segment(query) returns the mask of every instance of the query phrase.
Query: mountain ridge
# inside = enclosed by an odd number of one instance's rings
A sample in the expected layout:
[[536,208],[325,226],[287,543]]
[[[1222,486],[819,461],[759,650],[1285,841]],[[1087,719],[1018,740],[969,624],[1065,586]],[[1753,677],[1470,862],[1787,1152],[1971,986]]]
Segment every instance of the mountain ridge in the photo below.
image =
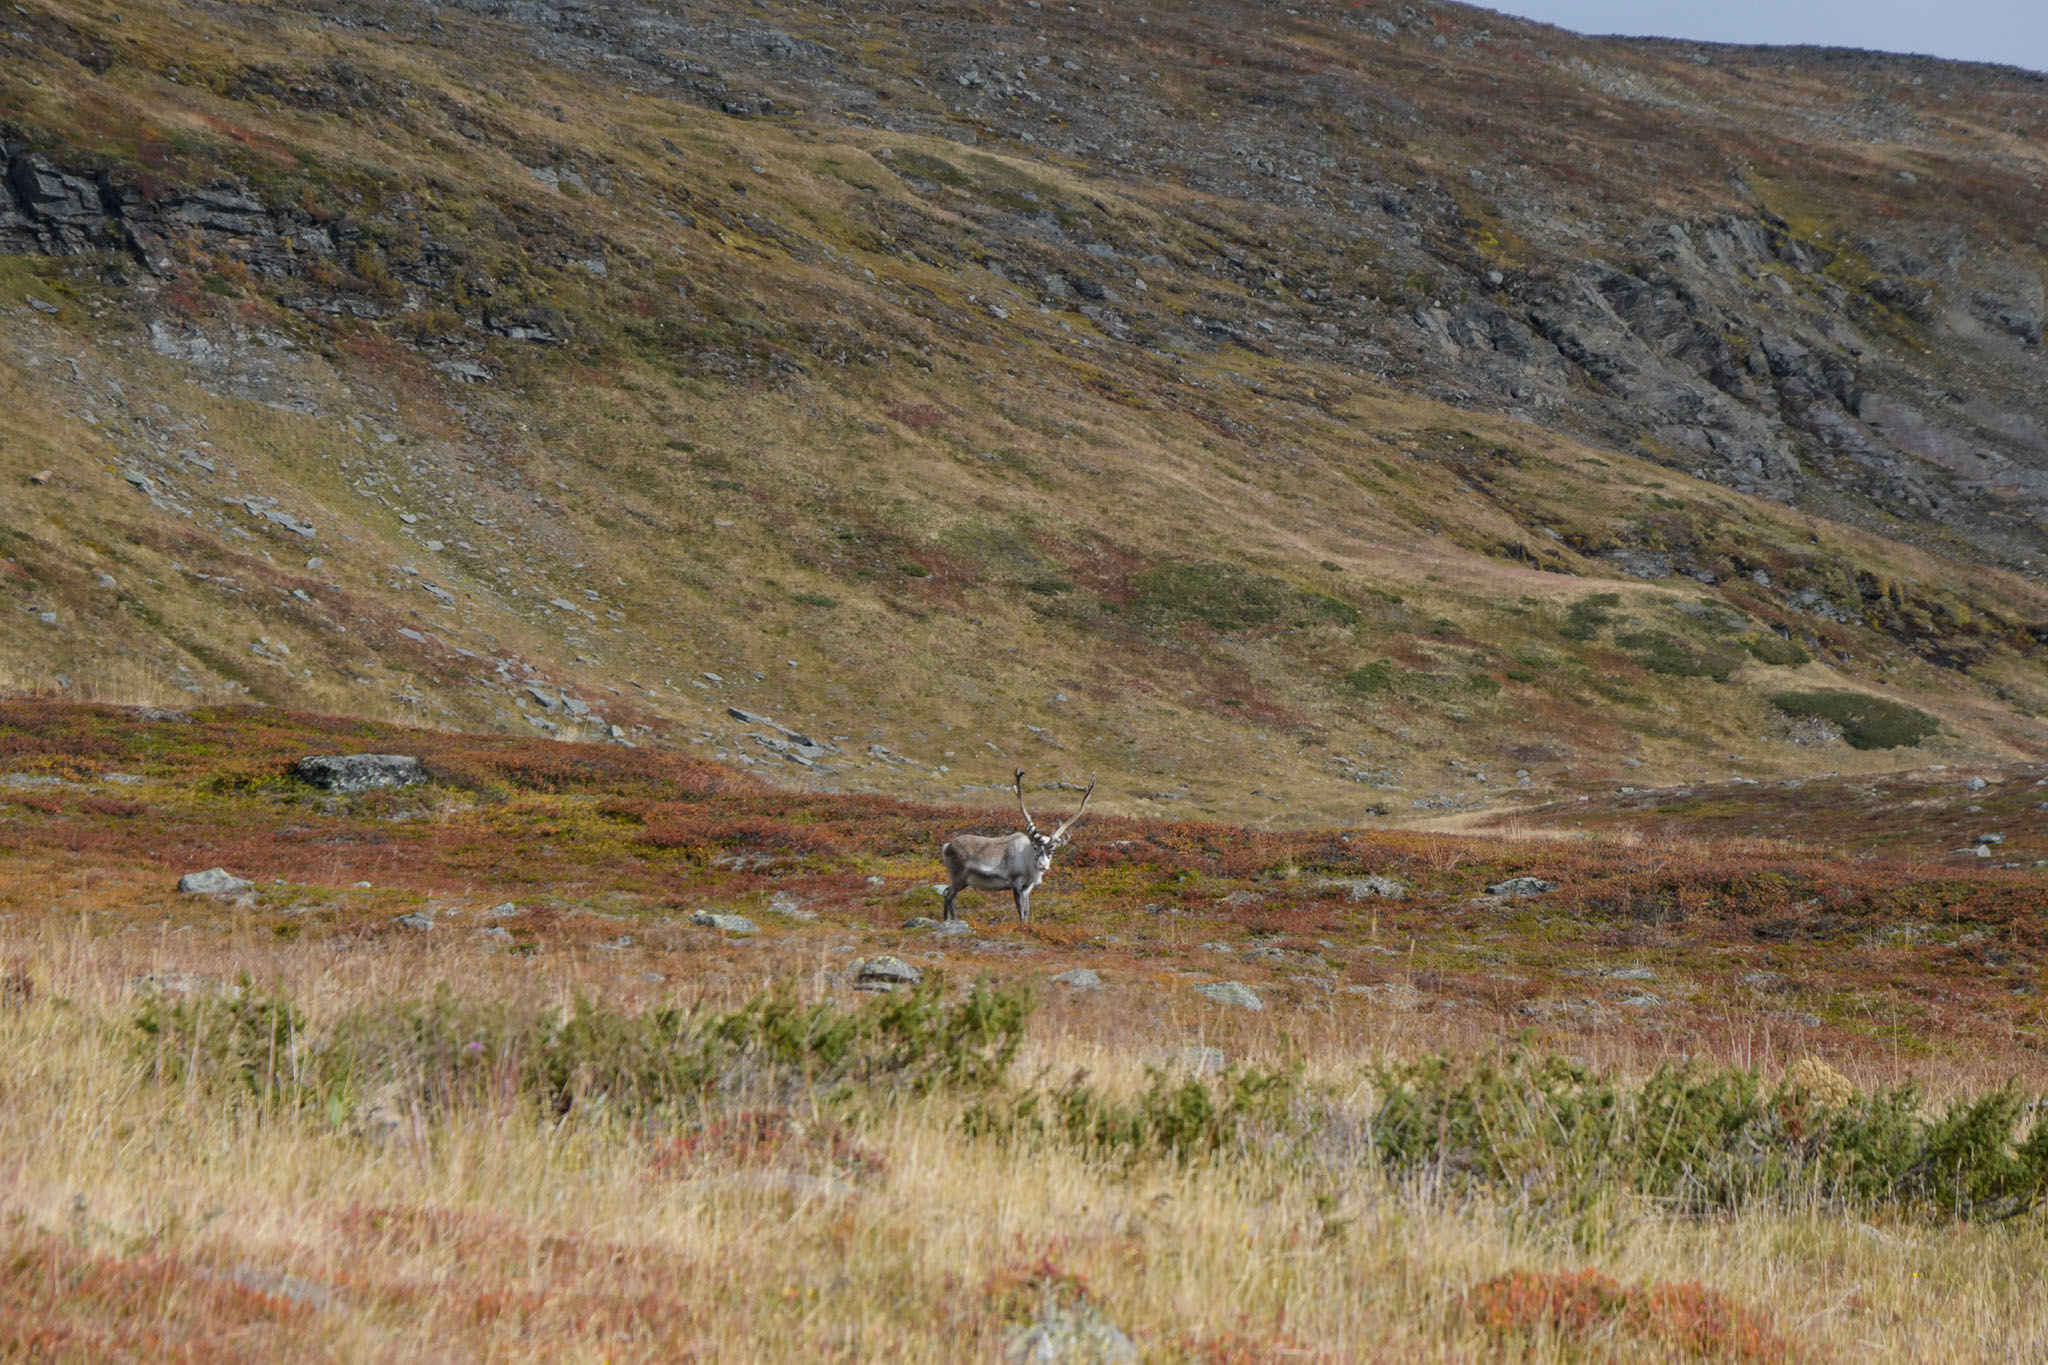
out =
[[[193,694],[695,747],[815,783],[999,801],[1013,760],[1075,780],[1104,767],[1133,808],[1290,820],[1425,815],[1599,789],[1637,771],[1667,780],[2040,756],[2048,445],[2039,423],[2043,82],[1902,58],[1594,42],[1453,5],[1162,9],[385,5],[348,3],[282,17],[202,5],[34,7],[5,41],[33,78],[5,86],[7,463],[22,492],[5,549],[19,606],[0,631],[17,684],[152,700]],[[1917,749],[1862,751],[1768,700],[1800,689],[1900,694],[1945,724]]]

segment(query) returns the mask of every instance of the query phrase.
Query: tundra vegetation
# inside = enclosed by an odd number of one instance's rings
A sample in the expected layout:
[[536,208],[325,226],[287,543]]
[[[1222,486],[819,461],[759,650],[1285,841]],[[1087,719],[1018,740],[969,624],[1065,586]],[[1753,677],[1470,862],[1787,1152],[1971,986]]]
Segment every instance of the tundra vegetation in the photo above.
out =
[[[989,819],[970,809],[777,790],[721,767],[645,750],[469,736],[246,707],[159,713],[21,700],[0,708],[0,1042],[6,1245],[0,1341],[22,1358],[346,1359],[449,1351],[478,1358],[943,1360],[997,1356],[1036,1323],[1111,1322],[1150,1360],[1397,1359],[2012,1360],[2043,1345],[2048,1142],[2038,980],[2048,847],[2010,816],[2039,802],[2038,769],[1922,773],[1906,801],[1855,782],[1694,792],[1703,828],[1739,804],[1798,835],[1682,834],[1656,811],[1565,801],[1575,834],[1260,829],[1092,811],[1040,890],[1034,919],[941,938],[905,923],[932,910],[938,838]],[[300,756],[347,750],[418,756],[425,783],[339,795],[293,776]],[[1929,808],[2012,831],[1994,859],[1948,857]],[[250,884],[215,896],[173,890],[180,873],[220,864]],[[874,994],[860,964],[888,956],[922,979]],[[1190,989],[1220,979],[1244,985],[1265,1007],[1231,1008]],[[753,934],[695,922],[698,911],[745,916]]]
[[[1088,6],[711,4],[221,6],[184,0],[22,0],[0,54],[0,688],[136,704],[247,701],[465,728],[686,747],[834,790],[1002,806],[1002,771],[965,778],[964,752],[1041,770],[1078,760],[1150,815],[1336,824],[1367,804],[1439,817],[1606,788],[2020,761],[2048,750],[2043,525],[2040,174],[2048,107],[2022,74],[1869,53],[1771,52],[1582,38],[1458,4]],[[1787,714],[1772,699],[1792,692],[1876,695],[1932,716],[1918,731]]]

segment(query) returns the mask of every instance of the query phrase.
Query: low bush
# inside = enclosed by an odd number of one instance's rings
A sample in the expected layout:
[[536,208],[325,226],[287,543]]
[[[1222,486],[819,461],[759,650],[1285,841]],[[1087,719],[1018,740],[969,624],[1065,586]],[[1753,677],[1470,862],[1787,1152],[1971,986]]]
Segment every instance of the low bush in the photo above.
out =
[[965,1115],[968,1133],[1026,1145],[1056,1142],[1092,1157],[1127,1164],[1152,1160],[1183,1160],[1249,1145],[1270,1146],[1258,1140],[1300,1130],[1302,1093],[1291,1072],[1256,1068],[1230,1071],[1213,1084],[1194,1077],[1175,1078],[1152,1068],[1146,1089],[1128,1100],[1110,1096],[1086,1084],[1081,1073],[1053,1091],[1032,1087],[998,1092],[977,1102]]
[[1618,593],[1604,592],[1589,595],[1572,603],[1567,610],[1566,620],[1559,633],[1566,639],[1583,642],[1595,639],[1602,627],[1611,624],[1613,618],[1607,609],[1620,605],[1620,597]]
[[1810,691],[1773,694],[1769,701],[1782,712],[1793,717],[1822,719],[1836,726],[1850,747],[1865,750],[1915,746],[1940,730],[1936,718],[1907,704],[1856,692],[1840,691]]
[[1616,644],[1630,651],[1632,660],[1647,671],[1667,676],[1684,677],[1709,677],[1718,682],[1728,681],[1736,666],[1736,659],[1714,650],[1702,649],[1659,632],[1636,632],[1616,636]]
[[1160,621],[1195,620],[1221,632],[1289,625],[1328,623],[1353,626],[1360,619],[1356,607],[1327,593],[1302,589],[1282,578],[1223,563],[1184,561],[1156,565],[1136,579],[1137,605],[1145,615]]
[[1348,690],[1361,696],[1377,695],[1390,689],[1395,680],[1395,669],[1385,661],[1375,661],[1351,670],[1341,676],[1343,684]]
[[1372,1145],[1391,1171],[1430,1174],[1454,1185],[1500,1186],[1532,1203],[1581,1208],[1615,1189],[1649,1197],[1695,1215],[1758,1203],[1885,1206],[1956,1218],[2001,1218],[2034,1208],[2048,1198],[2048,1123],[2022,1133],[2030,1107],[2009,1088],[1930,1110],[1911,1087],[1864,1093],[1822,1067],[1793,1073],[1774,1087],[1743,1068],[1665,1067],[1633,1087],[1557,1058],[1464,1064],[1438,1057],[1382,1070],[1380,1099],[1370,1125]]
[[1633,1339],[1647,1348],[1673,1350],[1690,1359],[1776,1362],[1803,1358],[1767,1315],[1743,1307],[1697,1282],[1625,1286],[1595,1270],[1576,1271],[1515,1271],[1480,1282],[1467,1293],[1466,1304],[1475,1321],[1494,1335],[1559,1339],[1584,1347],[1610,1342],[1617,1336]]
[[1799,667],[1809,662],[1809,656],[1804,649],[1789,640],[1769,633],[1748,637],[1743,643],[1748,652],[1759,661],[1767,665],[1785,667]]
[[148,1076],[161,1083],[206,1085],[274,1107],[305,1109],[344,1119],[370,1097],[400,1097],[436,1114],[460,1105],[524,1100],[556,1115],[596,1106],[635,1115],[678,1115],[710,1101],[770,1103],[798,1093],[828,1102],[862,1093],[978,1092],[1000,1084],[1020,1042],[1031,999],[1023,990],[976,987],[949,1004],[936,975],[918,988],[850,1009],[827,1002],[802,1005],[786,992],[767,992],[726,1013],[663,1008],[633,1015],[583,1000],[567,1010],[524,1010],[449,996],[353,1011],[315,1034],[288,996],[242,987],[228,997],[147,1001],[138,1013],[139,1056]]

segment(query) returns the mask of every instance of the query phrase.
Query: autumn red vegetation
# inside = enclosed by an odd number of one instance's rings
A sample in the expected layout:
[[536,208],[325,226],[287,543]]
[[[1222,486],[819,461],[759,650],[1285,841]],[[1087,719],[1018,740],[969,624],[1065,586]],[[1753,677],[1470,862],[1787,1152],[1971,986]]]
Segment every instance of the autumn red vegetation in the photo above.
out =
[[1475,1319],[1494,1334],[1560,1338],[1590,1346],[1605,1346],[1615,1359],[1642,1359],[1647,1356],[1776,1365],[1813,1359],[1779,1332],[1767,1314],[1740,1305],[1696,1282],[1626,1286],[1593,1269],[1574,1271],[1516,1271],[1481,1282],[1471,1288],[1466,1300]]

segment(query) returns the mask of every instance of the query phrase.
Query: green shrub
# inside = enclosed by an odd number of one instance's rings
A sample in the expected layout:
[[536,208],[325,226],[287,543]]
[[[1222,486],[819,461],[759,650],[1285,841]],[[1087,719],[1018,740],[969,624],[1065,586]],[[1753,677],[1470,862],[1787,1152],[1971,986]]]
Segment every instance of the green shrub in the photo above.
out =
[[1565,624],[1560,628],[1560,636],[1575,641],[1590,641],[1597,638],[1599,630],[1612,622],[1613,618],[1606,609],[1620,605],[1620,595],[1611,591],[1589,595],[1572,603],[1567,611]]
[[968,178],[959,168],[939,157],[907,149],[898,148],[893,150],[888,163],[900,173],[930,182],[957,187],[964,187],[969,183]]
[[919,987],[849,1010],[827,1001],[803,1006],[786,992],[768,991],[723,1014],[670,1008],[630,1014],[582,1000],[570,1011],[520,1009],[450,996],[357,1009],[333,1022],[318,1046],[308,1045],[305,1020],[282,993],[262,997],[245,986],[231,998],[149,1001],[135,1018],[145,1072],[158,1082],[215,1086],[271,1104],[344,1116],[361,1098],[397,1087],[433,1115],[510,1090],[554,1115],[595,1104],[629,1114],[670,1114],[712,1098],[763,1097],[799,1089],[826,1100],[883,1092],[982,1091],[1001,1082],[1015,1053],[1032,1003],[1026,990],[978,986],[947,1004],[937,975]]
[[1455,1185],[1503,1187],[1533,1205],[1589,1206],[1610,1189],[1628,1190],[1698,1215],[1764,1202],[1801,1206],[1817,1201],[1911,1210],[1940,1217],[2008,1218],[2048,1200],[2048,1122],[2020,1136],[2029,1106],[2009,1088],[1930,1112],[1910,1087],[1864,1093],[1837,1077],[1818,1094],[1792,1078],[1772,1087],[1748,1070],[1666,1066],[1635,1087],[1558,1058],[1463,1063],[1442,1056],[1382,1069],[1380,1101],[1370,1120],[1371,1145],[1394,1173],[1430,1173]]
[[1128,1100],[1108,1096],[1086,1084],[1081,1073],[1051,1092],[1031,1086],[977,1101],[962,1118],[968,1134],[1026,1146],[1056,1142],[1091,1157],[1127,1164],[1153,1160],[1181,1160],[1254,1145],[1272,1148],[1271,1139],[1299,1131],[1299,1082],[1292,1072],[1256,1068],[1230,1071],[1213,1084],[1191,1076],[1175,1080],[1156,1068],[1149,1071],[1147,1089]]
[[1824,719],[1839,728],[1845,741],[1855,748],[1865,750],[1914,746],[1939,731],[1938,719],[1907,704],[1865,694],[1845,691],[1809,691],[1773,694],[1770,702],[1788,716]]
[[1788,640],[1772,634],[1763,634],[1750,637],[1743,642],[1744,646],[1752,656],[1767,665],[1787,667],[1799,667],[1809,662],[1809,656],[1801,647]]
[[1699,648],[1659,632],[1636,632],[1616,636],[1616,645],[1631,651],[1631,660],[1648,671],[1663,675],[1681,677],[1709,677],[1718,682],[1728,681],[1736,666],[1736,659],[1716,651]]
[[1361,696],[1371,696],[1387,691],[1395,681],[1395,670],[1388,662],[1375,661],[1353,669],[1342,675],[1342,682],[1351,691]]
[[1285,579],[1224,563],[1184,561],[1158,565],[1141,574],[1136,581],[1139,610],[1157,621],[1196,620],[1218,631],[1236,631],[1283,625],[1325,624],[1356,625],[1360,613],[1349,603],[1323,592],[1302,590]]

